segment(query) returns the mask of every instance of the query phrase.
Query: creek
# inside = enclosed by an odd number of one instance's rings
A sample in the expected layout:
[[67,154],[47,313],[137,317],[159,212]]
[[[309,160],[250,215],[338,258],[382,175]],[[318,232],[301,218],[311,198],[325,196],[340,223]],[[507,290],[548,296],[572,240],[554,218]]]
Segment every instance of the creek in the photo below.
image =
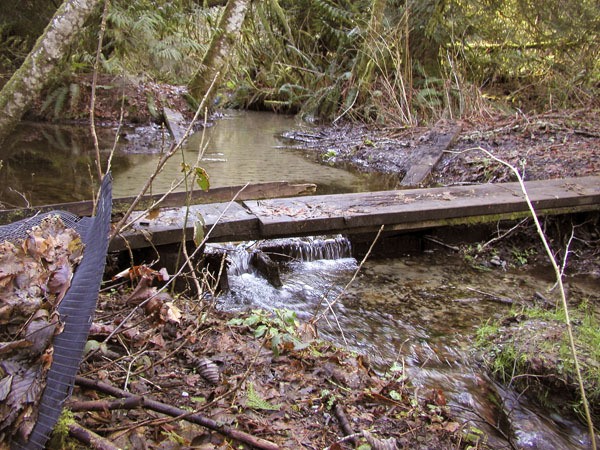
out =
[[[211,187],[219,187],[271,181],[286,181],[292,183],[316,183],[319,194],[381,190],[394,188],[398,180],[394,177],[380,176],[322,164],[314,154],[289,150],[278,136],[288,130],[302,127],[294,117],[261,112],[246,112],[226,111],[223,117],[189,137],[180,153],[169,160],[151,187],[151,193],[165,193],[174,182],[182,177],[182,163],[193,165],[197,162],[209,174]],[[14,132],[0,151],[3,166],[0,172],[0,203],[8,207],[68,202],[90,199],[94,190],[91,181],[95,173],[93,143],[88,127],[24,123]],[[114,197],[122,197],[136,195],[155,168],[161,153],[168,148],[169,141],[164,129],[157,126],[128,126],[120,129],[112,164]],[[106,161],[114,144],[116,128],[97,128],[102,159]],[[184,185],[175,190],[185,190]]]
[[[301,319],[310,319],[329,302],[334,302],[332,309],[318,324],[320,336],[368,355],[373,366],[381,372],[394,363],[403,366],[407,379],[423,392],[441,388],[453,410],[489,434],[491,448],[510,448],[506,435],[511,437],[514,447],[531,449],[587,449],[585,428],[571,419],[550,414],[519,393],[498,384],[485,373],[471,349],[478,326],[505,313],[510,306],[493,301],[493,297],[507,297],[516,300],[529,298],[552,283],[537,273],[496,269],[489,272],[474,271],[458,256],[440,252],[409,255],[387,260],[367,260],[350,288],[344,289],[359,265],[350,255],[349,245],[343,237],[297,241],[298,252],[292,255],[282,274],[283,287],[275,288],[247,267],[247,249],[252,243],[226,247],[232,262],[229,275],[231,291],[217,299],[220,308],[232,310],[287,308],[296,311]],[[212,126],[190,138],[180,155],[169,163],[153,185],[153,193],[164,192],[181,173],[182,161],[192,165],[199,158],[199,163],[208,173],[213,187],[243,184],[247,182],[282,181],[317,184],[319,194],[395,189],[397,180],[393,177],[360,174],[347,168],[331,167],[320,162],[312,155],[296,150],[289,150],[277,136],[283,132],[300,126],[293,118],[264,113],[229,112]],[[0,154],[4,166],[0,170],[0,205],[19,206],[75,201],[91,198],[93,171],[92,142],[87,128],[26,124],[18,129]],[[165,143],[164,131],[156,127],[129,127],[122,130],[113,161],[114,196],[135,195],[154,168]],[[102,155],[106,159],[112,147],[115,129],[99,129]],[[595,295],[594,285],[581,284]]]
[[[589,447],[586,429],[575,420],[550,414],[523,395],[494,381],[484,371],[473,349],[477,327],[486,321],[499,318],[510,309],[510,305],[496,302],[501,298],[517,301],[532,298],[535,293],[551,286],[551,280],[539,278],[541,273],[518,270],[481,272],[465,264],[460,257],[442,252],[431,252],[394,259],[365,261],[352,285],[343,290],[359,266],[357,261],[349,256],[349,244],[341,237],[318,239],[295,239],[284,247],[296,247],[282,274],[283,287],[275,288],[249,268],[247,244],[227,248],[231,266],[229,270],[230,293],[217,299],[220,308],[235,311],[257,308],[294,310],[300,319],[309,320],[318,315],[331,303],[331,308],[318,323],[319,336],[367,355],[376,371],[384,372],[393,364],[402,366],[407,379],[425,395],[433,390],[441,389],[453,411],[487,433],[491,448],[510,448],[507,435],[516,448],[533,449],[583,449]],[[594,286],[587,286],[587,295],[594,295]]]

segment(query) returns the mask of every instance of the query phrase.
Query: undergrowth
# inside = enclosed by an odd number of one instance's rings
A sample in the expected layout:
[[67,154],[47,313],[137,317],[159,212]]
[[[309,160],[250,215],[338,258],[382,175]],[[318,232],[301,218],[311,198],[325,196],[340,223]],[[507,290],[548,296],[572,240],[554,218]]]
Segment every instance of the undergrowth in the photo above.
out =
[[[489,321],[478,328],[476,343],[483,352],[484,363],[503,384],[510,385],[537,399],[544,406],[556,409],[562,409],[564,400],[571,411],[583,419],[581,408],[581,398],[578,392],[574,365],[565,324],[565,314],[562,308],[548,310],[539,306],[514,308],[506,317],[497,321]],[[597,363],[600,359],[600,322],[585,300],[575,309],[571,310],[571,319],[574,326],[575,345],[577,349],[586,393],[595,421],[600,417],[600,368]]]

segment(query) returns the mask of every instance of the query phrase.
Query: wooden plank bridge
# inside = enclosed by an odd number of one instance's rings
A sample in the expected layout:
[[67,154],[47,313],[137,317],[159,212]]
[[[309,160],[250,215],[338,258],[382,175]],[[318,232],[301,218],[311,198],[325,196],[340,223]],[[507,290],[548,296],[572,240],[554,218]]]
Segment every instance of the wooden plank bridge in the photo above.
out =
[[[187,208],[160,208],[138,218],[131,229],[113,239],[109,250],[116,251],[181,242],[183,231],[190,241],[194,234],[194,226],[203,225],[210,242],[256,240],[283,237],[330,234],[352,234],[377,232],[383,224],[388,231],[408,231],[460,224],[471,224],[524,217],[530,213],[519,183],[488,184],[347,194],[305,196],[192,205]],[[538,214],[548,215],[600,210],[600,176],[526,182],[526,190]]]

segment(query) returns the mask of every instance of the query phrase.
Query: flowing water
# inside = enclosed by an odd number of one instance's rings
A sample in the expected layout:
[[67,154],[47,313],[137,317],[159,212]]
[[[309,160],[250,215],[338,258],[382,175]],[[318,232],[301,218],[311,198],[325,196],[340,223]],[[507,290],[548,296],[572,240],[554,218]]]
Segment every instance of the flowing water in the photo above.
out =
[[[513,391],[502,387],[486,376],[469,350],[477,326],[504,313],[508,306],[491,301],[492,296],[527,298],[549,282],[523,272],[475,272],[456,258],[437,253],[380,261],[367,261],[352,285],[339,296],[358,267],[344,238],[337,237],[310,241],[294,241],[291,261],[282,275],[283,287],[275,288],[248,269],[247,252],[243,247],[230,248],[233,263],[230,270],[231,293],[218,299],[222,308],[233,310],[261,307],[294,309],[305,320],[324,308],[324,298],[333,303],[332,312],[318,323],[321,336],[370,355],[373,365],[383,371],[393,363],[403,364],[411,381],[422,389],[442,388],[456,411],[461,411],[479,427],[486,429],[495,448],[506,448],[506,440],[485,423],[497,425],[504,433],[513,435],[519,447],[544,449],[585,448],[585,432],[580,425],[565,418],[552,417]],[[365,175],[320,164],[313,156],[287,149],[277,136],[282,132],[299,126],[293,118],[264,113],[230,112],[212,126],[190,138],[181,155],[171,161],[153,186],[153,192],[164,192],[181,174],[181,163],[194,164],[201,153],[199,164],[209,173],[212,187],[266,181],[283,181],[318,184],[318,193],[353,192],[394,188],[397,180]],[[90,199],[94,171],[91,141],[87,127],[66,127],[29,124],[21,127],[0,151],[0,206],[24,206]],[[113,162],[115,196],[135,195],[151,172],[165,147],[163,131],[156,127],[122,129]],[[99,129],[102,155],[106,159],[114,141],[115,129]]]
[[510,435],[518,448],[553,449],[588,448],[586,429],[578,423],[563,417],[548,417],[548,413],[514,391],[504,388],[488,377],[471,350],[477,327],[488,320],[501,317],[511,306],[493,300],[498,298],[531,299],[536,292],[551,284],[525,272],[476,271],[463,263],[460,258],[442,253],[430,253],[398,259],[366,261],[352,285],[344,290],[358,267],[357,261],[351,258],[347,241],[340,237],[308,241],[295,239],[286,247],[300,249],[289,254],[293,257],[282,274],[283,287],[275,288],[248,267],[248,252],[245,246],[229,247],[231,265],[229,276],[231,291],[218,299],[220,307],[227,310],[245,310],[255,308],[277,308],[295,310],[301,319],[310,320],[330,302],[333,310],[318,322],[320,336],[368,355],[374,367],[383,371],[394,363],[403,365],[408,378],[424,394],[432,389],[442,389],[454,410],[488,433],[493,448],[507,448],[506,436]]

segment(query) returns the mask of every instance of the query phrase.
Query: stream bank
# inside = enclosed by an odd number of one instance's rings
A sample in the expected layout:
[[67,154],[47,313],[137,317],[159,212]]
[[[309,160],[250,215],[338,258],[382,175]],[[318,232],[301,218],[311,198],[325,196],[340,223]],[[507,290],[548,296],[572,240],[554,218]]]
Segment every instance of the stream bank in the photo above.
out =
[[[479,145],[494,146],[512,162],[518,162],[524,154],[528,156],[528,161],[535,170],[527,171],[527,177],[535,177],[598,173],[598,146],[591,127],[563,123],[559,128],[546,124],[533,125],[524,117],[506,119],[509,123],[497,122],[491,127],[484,127],[488,132],[480,135],[473,131],[464,139],[460,139],[455,149]],[[352,410],[367,418],[370,422],[356,421],[360,428],[376,426],[379,432],[376,436],[382,440],[394,437],[402,445],[412,448],[455,448],[474,444],[483,449],[485,437],[474,438],[472,433],[456,434],[455,423],[459,423],[443,413],[441,418],[431,419],[430,411],[435,411],[444,403],[443,394],[433,390],[417,401],[423,407],[418,411],[413,409],[417,392],[412,389],[407,396],[399,395],[399,386],[393,385],[388,392],[384,390],[377,392],[386,398],[380,399],[392,409],[383,413],[383,418],[408,419],[403,425],[390,420],[390,430],[376,420],[388,406],[379,409],[366,398],[366,409],[361,409],[360,403],[354,403],[356,398],[348,395],[355,389],[361,391],[373,389],[369,382],[351,385],[342,375],[335,376],[321,370],[312,381],[319,391],[331,390],[330,384],[320,385],[324,378],[328,384],[330,379],[342,386],[334,392],[334,397],[346,398],[349,404],[353,404]],[[172,331],[178,328],[159,317],[159,329],[142,328],[143,332],[137,339],[112,349],[115,353],[108,353],[102,363],[110,369],[108,374],[100,368],[92,369],[91,373],[98,373],[100,379],[111,380],[118,384],[127,383],[131,367],[135,366],[138,360],[145,362],[135,370],[136,376],[141,375],[136,381],[143,385],[139,393],[153,392],[158,385],[158,391],[164,393],[165,401],[174,402],[186,407],[200,408],[195,403],[203,403],[207,390],[198,390],[191,405],[185,404],[191,396],[179,395],[183,385],[181,380],[190,374],[186,372],[177,373],[178,369],[167,373],[156,367],[165,364],[172,368],[180,365],[185,356],[179,355],[177,360],[162,359],[169,355],[160,348],[176,349],[169,340],[188,345],[194,338],[183,332]],[[315,145],[317,151],[321,152],[321,159],[330,164],[350,163],[361,167],[365,170],[375,170],[398,176],[403,172],[403,163],[412,144],[427,134],[426,130],[369,130],[345,125],[350,131],[339,134],[339,128],[333,131],[322,131],[316,143],[328,142],[327,146]],[[232,425],[244,427],[251,432],[271,437],[276,440],[282,436],[281,431],[269,425],[277,418],[286,423],[297,411],[294,407],[295,403],[319,406],[314,388],[305,387],[309,395],[289,402],[287,409],[282,406],[283,412],[270,412],[269,406],[274,406],[281,401],[275,392],[286,392],[281,383],[290,383],[289,374],[281,374],[276,367],[277,357],[270,355],[261,378],[250,384],[240,384],[245,390],[245,398],[256,396],[255,400],[262,399],[265,403],[258,402],[259,408],[248,404],[237,405],[235,401],[217,404],[216,418],[222,412]],[[520,244],[509,232],[510,238],[500,240],[499,245],[486,246],[487,251],[480,252],[478,245],[461,249],[461,255],[483,270],[503,270],[503,265],[528,259],[527,264],[533,264],[534,260],[543,261],[543,253],[531,250],[529,244],[536,239],[535,233],[531,233]],[[471,158],[466,155],[447,154],[432,178],[439,183],[448,184],[503,181],[510,179],[509,173],[502,168],[497,168],[483,158]],[[252,313],[244,320],[252,318],[249,323],[242,323],[252,340],[247,341],[236,333],[232,333],[229,318],[214,322],[207,328],[224,329],[227,339],[241,345],[231,353],[260,354],[262,348],[255,338],[254,324],[264,325],[278,336],[290,333],[285,323],[272,328],[262,317],[255,318],[258,313]],[[228,445],[212,435],[206,436],[195,429],[186,437],[182,427],[170,428],[158,424],[143,432],[161,436],[155,441],[167,448],[201,442],[209,448],[217,448]],[[314,441],[317,447],[329,445],[337,439],[341,433],[333,421],[331,408],[322,407],[319,411],[318,424],[305,422],[309,410],[301,410],[300,418],[288,433],[295,436],[305,436],[308,430],[334,430],[336,438],[331,434],[310,433],[310,439],[323,439]],[[598,273],[597,230],[597,219],[591,219],[593,225],[587,228],[587,235],[578,235],[576,255],[569,258],[570,267],[576,266],[596,277]],[[291,367],[300,371],[316,372],[316,368],[333,361],[352,375],[352,367],[364,365],[369,374],[368,366],[356,359],[352,361],[342,356],[324,351],[317,347],[314,354],[323,353],[326,357],[309,364],[302,362],[312,354],[303,353],[285,360],[284,370]],[[111,413],[106,419],[112,423],[112,428],[103,426],[96,416],[90,426],[109,435],[118,431],[115,422],[130,414]],[[210,331],[200,326],[204,319],[196,315],[196,321],[190,324],[183,322],[189,329],[209,335]],[[542,138],[538,151],[531,152],[524,147],[515,147],[515,143],[532,145],[536,136]],[[112,316],[115,311],[109,305],[102,312],[116,322],[120,320],[118,315]],[[226,385],[225,391],[233,390],[233,399],[238,398],[239,389],[237,383]],[[433,434],[438,441],[429,441],[414,430],[425,430],[428,435]],[[240,371],[245,373],[250,369],[254,370],[252,360],[240,365]],[[129,358],[130,367],[119,367],[116,362],[120,358]],[[556,243],[560,249],[564,239],[564,230],[570,224],[564,224],[563,233],[558,235]],[[183,298],[178,305],[183,309],[192,308]],[[217,356],[223,360],[235,360],[231,354]],[[184,385],[196,386],[199,379],[193,378]],[[274,390],[263,392],[256,385],[268,386]],[[192,362],[190,371],[194,376],[199,371]],[[425,422],[415,421],[413,412],[419,417],[427,418]],[[134,419],[142,417],[138,410],[130,415]],[[547,145],[551,147],[550,157],[544,150]],[[244,381],[237,371],[234,379]],[[408,436],[414,437],[415,441],[404,441]],[[319,394],[320,404],[324,406],[323,396]],[[290,441],[281,441],[283,446],[290,445]],[[408,418],[403,416],[402,411],[409,411]],[[405,377],[399,376],[402,382],[410,381]],[[159,358],[147,361],[144,356]],[[197,353],[205,351],[205,340],[203,346]],[[113,372],[121,374],[112,380]],[[393,434],[396,429],[401,430],[400,435]],[[174,379],[172,385],[163,381]],[[267,351],[273,352],[273,348],[267,345]],[[206,319],[213,320],[207,311]],[[553,223],[548,223],[549,228],[556,227]],[[186,309],[186,316],[194,315]],[[315,132],[309,131],[305,136],[310,136]],[[93,415],[82,414],[84,419]],[[566,158],[576,154],[576,159]],[[139,349],[134,342],[141,342]],[[127,426],[135,427],[134,421]],[[418,447],[420,441],[424,447]],[[208,356],[215,356],[208,351]],[[447,246],[453,243],[444,242]],[[150,320],[141,319],[144,323]],[[190,394],[186,387],[185,393]]]

